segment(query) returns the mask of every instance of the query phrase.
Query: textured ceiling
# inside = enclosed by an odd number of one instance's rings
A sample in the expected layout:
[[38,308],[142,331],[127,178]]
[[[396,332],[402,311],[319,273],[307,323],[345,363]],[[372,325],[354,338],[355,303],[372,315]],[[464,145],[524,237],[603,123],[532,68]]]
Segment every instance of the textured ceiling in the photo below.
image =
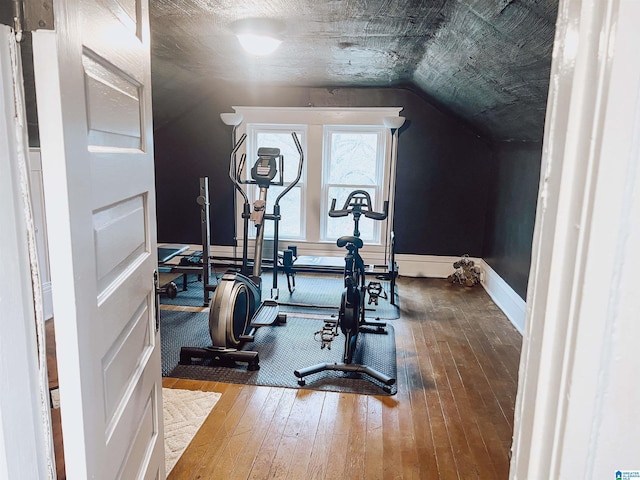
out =
[[[330,87],[409,86],[437,106],[461,118],[479,133],[495,140],[540,140],[542,135],[558,0],[162,0],[151,0],[152,68],[156,125],[166,122],[178,110],[175,106],[195,103],[192,94],[213,81],[281,86]],[[230,27],[233,22],[248,17],[272,18],[282,21],[284,42],[275,53],[267,57],[251,57],[242,51]]]

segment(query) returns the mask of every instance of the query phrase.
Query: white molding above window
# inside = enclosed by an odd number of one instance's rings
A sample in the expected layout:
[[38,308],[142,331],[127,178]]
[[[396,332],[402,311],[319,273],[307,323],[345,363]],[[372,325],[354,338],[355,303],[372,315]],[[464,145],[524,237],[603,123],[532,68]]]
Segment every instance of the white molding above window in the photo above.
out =
[[261,123],[270,124],[279,123],[317,125],[383,125],[383,118],[389,116],[398,116],[403,107],[261,107],[233,106],[235,112],[243,115],[243,124],[252,123]]

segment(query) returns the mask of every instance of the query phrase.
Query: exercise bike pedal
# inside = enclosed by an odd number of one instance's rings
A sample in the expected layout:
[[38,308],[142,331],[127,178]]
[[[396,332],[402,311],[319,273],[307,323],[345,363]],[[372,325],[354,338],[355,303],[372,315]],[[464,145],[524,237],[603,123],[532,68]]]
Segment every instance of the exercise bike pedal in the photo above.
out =
[[265,326],[270,326],[278,323],[280,319],[279,306],[277,302],[273,300],[265,300],[256,312],[251,320],[250,326],[253,328],[257,328]]

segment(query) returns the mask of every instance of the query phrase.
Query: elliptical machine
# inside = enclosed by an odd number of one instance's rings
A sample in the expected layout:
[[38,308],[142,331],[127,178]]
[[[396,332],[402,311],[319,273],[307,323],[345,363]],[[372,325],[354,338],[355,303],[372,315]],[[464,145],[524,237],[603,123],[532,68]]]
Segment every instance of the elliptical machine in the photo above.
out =
[[[262,269],[262,254],[264,238],[264,220],[274,221],[273,285],[272,294],[277,296],[278,234],[278,224],[281,218],[280,211],[280,200],[300,181],[304,158],[302,149],[297,135],[293,131],[292,136],[300,157],[296,179],[286,187],[275,200],[272,214],[265,212],[268,190],[271,185],[284,186],[284,158],[279,149],[262,147],[258,149],[258,159],[251,169],[251,180],[241,180],[247,155],[242,155],[239,165],[236,165],[236,153],[246,138],[246,133],[237,142],[231,154],[229,176],[236,190],[240,192],[244,200],[242,213],[244,234],[242,266],[241,272],[229,271],[224,274],[215,290],[209,306],[209,330],[212,342],[211,347],[182,347],[180,355],[180,364],[191,364],[194,359],[230,360],[247,363],[248,370],[259,370],[258,352],[241,350],[244,344],[253,342],[256,329],[260,327],[286,323],[286,315],[280,313],[278,304],[274,299],[261,301],[262,291],[261,273]],[[254,222],[256,229],[252,274],[247,276],[248,264],[247,242],[248,234],[248,225],[250,220]],[[242,188],[243,184],[259,186],[259,198],[254,202],[252,211],[248,196]]]

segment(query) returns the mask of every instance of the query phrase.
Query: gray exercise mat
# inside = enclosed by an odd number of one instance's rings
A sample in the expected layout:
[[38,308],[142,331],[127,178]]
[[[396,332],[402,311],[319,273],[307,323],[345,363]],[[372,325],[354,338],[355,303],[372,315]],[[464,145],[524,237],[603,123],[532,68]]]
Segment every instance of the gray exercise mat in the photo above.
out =
[[[203,288],[203,284],[196,274],[187,274],[187,290],[183,290],[183,277],[181,276],[174,281],[178,289],[178,293],[176,297],[172,299],[163,294],[160,297],[160,303],[168,305],[192,306],[197,307],[208,306],[208,301],[205,305]],[[218,282],[222,275],[220,274],[212,274],[210,277],[210,285],[217,285]],[[209,292],[209,300],[213,293],[213,292]]]
[[[208,331],[208,314],[161,310],[162,366],[163,376],[242,384],[300,388],[293,371],[323,362],[332,363],[341,363],[344,342],[342,334],[335,338],[330,349],[322,348],[317,333],[325,323],[321,320],[289,316],[285,325],[258,328],[254,342],[247,348],[259,352],[260,370],[248,371],[245,364],[239,363],[231,367],[213,365],[177,365],[181,346],[206,347],[211,343]],[[363,333],[359,334],[354,363],[364,364],[394,378],[397,373],[394,327],[387,325],[385,334]],[[372,395],[386,395],[380,383],[359,374],[327,371],[308,376],[306,388],[319,390],[345,392]],[[390,394],[395,394],[397,390],[394,384]]]
[[[343,288],[343,279],[341,275],[327,274],[297,274],[295,291],[289,293],[285,275],[279,275],[278,282],[279,296],[278,301],[283,312],[307,314],[337,314]],[[396,293],[396,305],[390,305],[390,281],[374,280],[380,283],[383,292],[379,298],[377,306],[374,302],[369,303],[370,297],[368,293],[365,301],[366,317],[375,318],[390,320],[399,318],[398,297]],[[187,291],[182,291],[182,277],[176,281],[179,290],[176,299],[170,299],[163,295],[161,299],[161,304],[191,306],[204,306],[203,285],[196,275],[188,275],[188,287]],[[262,295],[263,300],[270,298],[273,281],[271,273],[267,272],[262,275],[263,286]],[[212,274],[210,283],[215,285],[218,281],[217,277]]]
[[[340,304],[344,281],[342,275],[332,274],[297,274],[295,290],[290,294],[287,288],[286,277],[279,285],[279,302],[282,311],[303,314],[315,314],[320,313],[337,314]],[[390,320],[399,318],[398,296],[396,293],[396,305],[390,305],[390,282],[382,280],[373,280],[381,284],[382,293],[377,302],[369,302],[370,294],[366,294],[365,305],[366,317]],[[270,294],[264,283],[263,296]]]

